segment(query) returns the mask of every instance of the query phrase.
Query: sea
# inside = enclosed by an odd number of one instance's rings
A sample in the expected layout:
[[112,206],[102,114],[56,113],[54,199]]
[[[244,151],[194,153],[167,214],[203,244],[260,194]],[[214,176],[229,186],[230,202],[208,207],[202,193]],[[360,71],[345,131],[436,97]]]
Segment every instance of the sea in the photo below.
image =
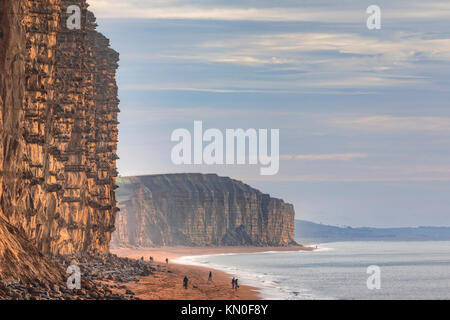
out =
[[201,266],[224,271],[237,277],[241,283],[259,288],[259,296],[264,299],[293,300],[316,299],[344,299],[348,300],[359,299],[367,300],[378,299],[384,300],[399,299],[450,299],[450,242],[377,242],[341,242],[317,244],[318,249],[314,251],[269,252],[242,254],[223,254],[183,257],[176,260],[180,263]]

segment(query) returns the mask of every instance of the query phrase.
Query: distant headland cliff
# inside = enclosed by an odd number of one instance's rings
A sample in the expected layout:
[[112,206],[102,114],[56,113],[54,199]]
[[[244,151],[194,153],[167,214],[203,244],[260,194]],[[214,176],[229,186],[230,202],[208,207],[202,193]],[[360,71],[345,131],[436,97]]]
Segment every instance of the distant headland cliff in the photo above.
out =
[[117,198],[120,210],[116,219],[116,231],[113,235],[111,246],[139,246],[144,247],[182,245],[195,246],[217,246],[240,245],[269,246],[285,246],[294,244],[294,209],[292,205],[263,193],[239,181],[226,177],[220,177],[214,174],[165,174],[134,177],[118,178]]

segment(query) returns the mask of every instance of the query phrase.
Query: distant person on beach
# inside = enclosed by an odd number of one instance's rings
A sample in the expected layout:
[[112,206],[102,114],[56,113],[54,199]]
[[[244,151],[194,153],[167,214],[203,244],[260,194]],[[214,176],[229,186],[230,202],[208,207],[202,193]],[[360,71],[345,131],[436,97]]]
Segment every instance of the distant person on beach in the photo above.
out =
[[168,258],[166,258],[166,264],[170,263],[169,262]]
[[235,285],[236,281],[234,277],[232,279],[232,289],[235,289]]
[[238,279],[235,279],[235,289],[237,290],[239,288]]
[[144,261],[144,257],[142,256],[140,260],[142,264]]
[[149,260],[152,264],[153,262],[153,257],[149,257]]
[[208,281],[212,281],[212,273],[210,270],[209,274]]
[[183,280],[183,285],[184,289],[188,289],[188,281],[189,281],[186,275]]

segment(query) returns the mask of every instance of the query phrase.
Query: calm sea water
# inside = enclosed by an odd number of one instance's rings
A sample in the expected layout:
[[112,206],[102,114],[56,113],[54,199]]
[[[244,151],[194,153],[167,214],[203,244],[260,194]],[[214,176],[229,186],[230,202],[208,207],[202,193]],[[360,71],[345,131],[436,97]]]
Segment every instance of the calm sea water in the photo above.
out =
[[[180,258],[179,263],[207,266],[225,271],[234,275],[240,279],[241,283],[255,286],[261,288],[261,296],[266,299],[450,299],[450,242],[338,242],[319,245],[319,250],[312,252],[272,252],[248,254],[229,254],[187,257]],[[381,289],[369,290],[366,283],[368,278],[367,267],[375,264],[381,268]]]

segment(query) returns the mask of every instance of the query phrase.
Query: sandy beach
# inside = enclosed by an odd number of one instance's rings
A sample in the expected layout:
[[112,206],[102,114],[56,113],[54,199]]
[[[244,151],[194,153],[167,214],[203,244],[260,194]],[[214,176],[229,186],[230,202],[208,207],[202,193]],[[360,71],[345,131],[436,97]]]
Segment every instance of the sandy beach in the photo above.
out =
[[[224,272],[203,267],[178,264],[171,261],[174,259],[185,256],[217,254],[228,253],[248,253],[274,251],[286,251],[315,250],[309,247],[293,246],[291,247],[211,247],[207,248],[195,247],[172,247],[131,249],[129,248],[111,249],[111,252],[121,257],[127,257],[137,259],[143,258],[148,262],[151,255],[154,260],[154,265],[156,269],[160,271],[151,276],[141,278],[139,282],[127,283],[125,285],[129,290],[133,291],[138,298],[149,300],[257,300],[262,298],[258,295],[258,288],[248,286],[240,284],[239,290],[233,290],[231,284],[232,276]],[[189,287],[187,290],[183,288],[183,279],[186,275],[189,279]],[[213,280],[208,282],[208,277],[210,270],[213,274]],[[167,257],[169,259],[169,263],[164,262]]]

